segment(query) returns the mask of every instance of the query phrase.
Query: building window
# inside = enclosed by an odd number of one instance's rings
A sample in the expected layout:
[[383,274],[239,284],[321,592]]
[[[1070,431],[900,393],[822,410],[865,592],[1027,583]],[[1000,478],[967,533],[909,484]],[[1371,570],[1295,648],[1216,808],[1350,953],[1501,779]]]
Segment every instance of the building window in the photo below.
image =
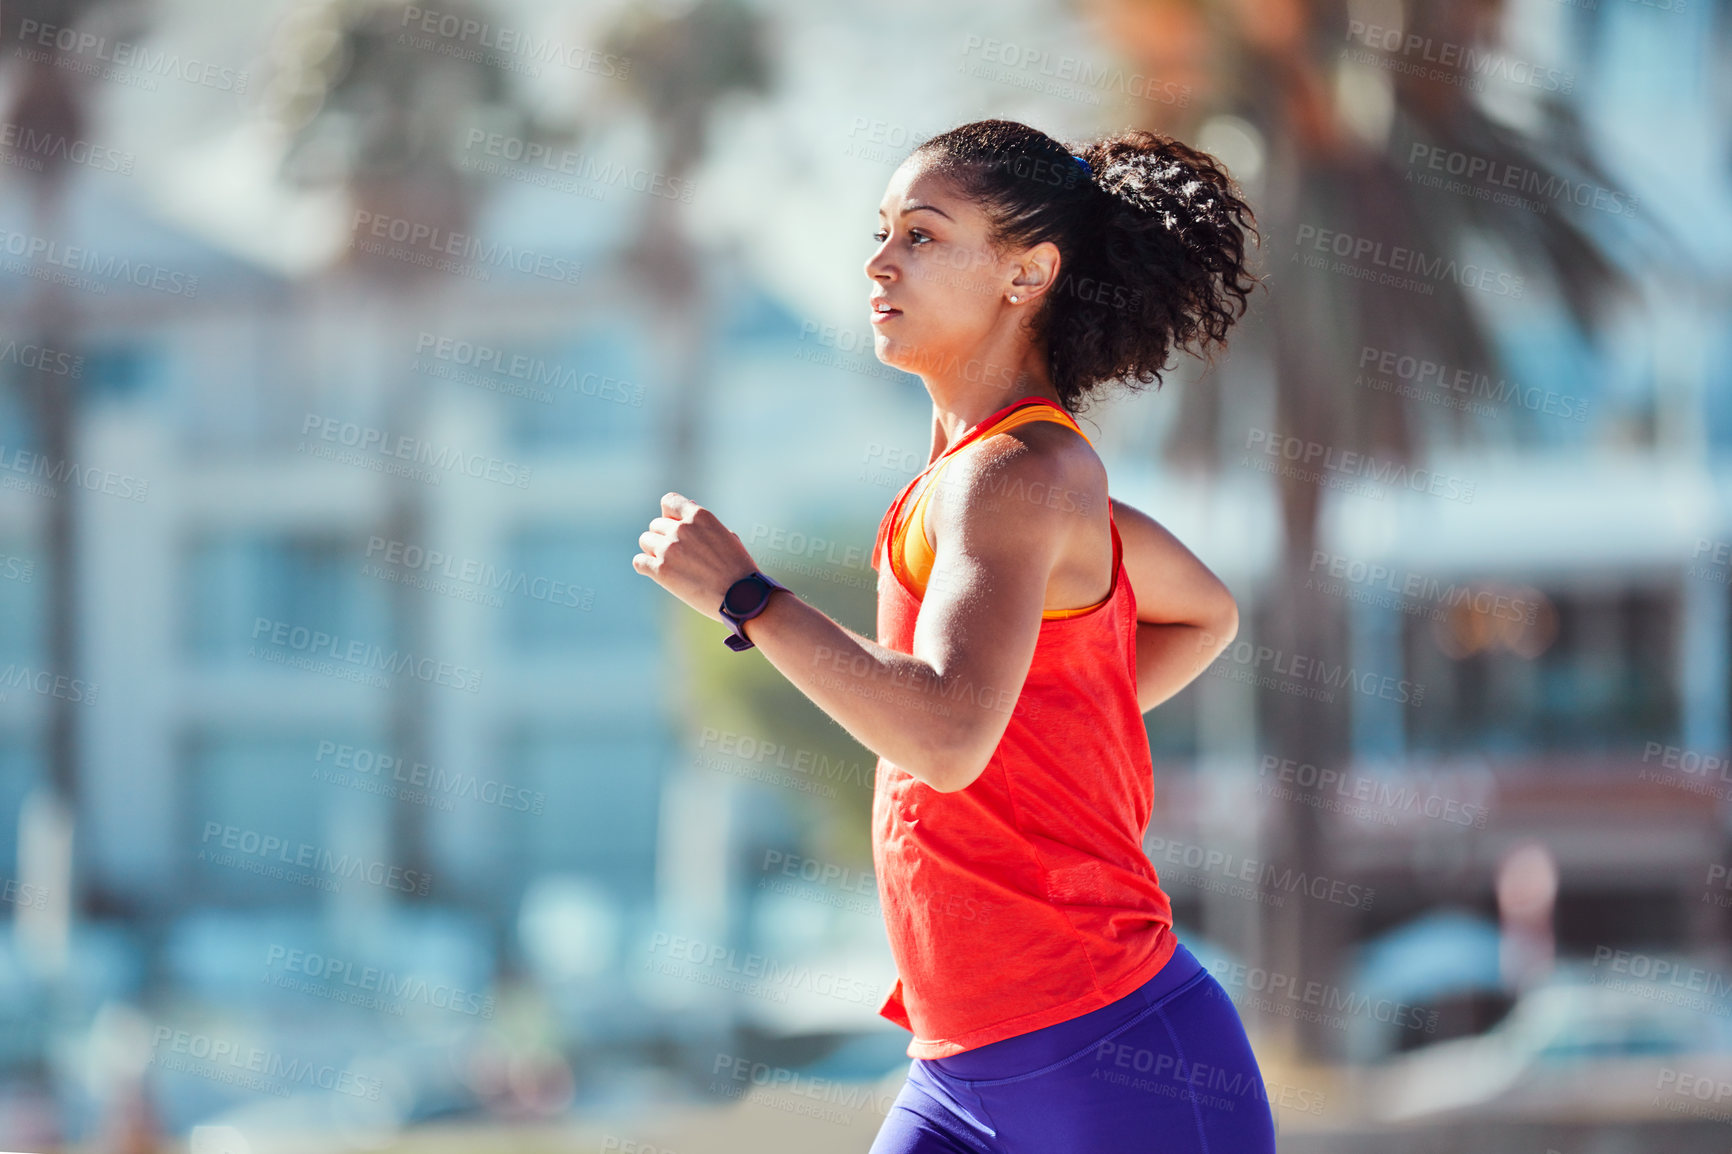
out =
[[188,549],[182,618],[186,651],[203,660],[223,662],[243,659],[259,630],[285,622],[290,629],[321,631],[333,637],[387,645],[390,632],[389,585],[363,576],[363,545],[351,539],[326,536],[287,536],[243,532],[199,538]]
[[17,873],[19,820],[24,801],[33,789],[47,783],[42,751],[35,738],[17,731],[0,732],[0,878],[15,878]]
[[1623,589],[1604,592],[1556,592],[1538,596],[1531,622],[1459,606],[1433,616],[1410,616],[1403,627],[1408,680],[1424,686],[1423,704],[1408,713],[1410,744],[1417,750],[1444,752],[1522,753],[1544,750],[1617,750],[1678,732],[1679,716],[1676,649],[1677,595],[1671,591]]
[[515,893],[519,893],[537,877],[549,873],[583,874],[625,901],[642,902],[653,895],[662,770],[670,751],[665,740],[652,731],[590,732],[533,728],[518,731],[505,742],[503,778],[543,800],[543,812],[512,821],[501,845]]
[[114,344],[94,347],[86,352],[83,374],[87,380],[87,396],[94,399],[128,402],[142,399],[155,390],[161,380],[164,359],[160,350],[135,344]]
[[187,854],[187,877],[191,892],[206,901],[252,905],[316,905],[326,891],[316,878],[347,886],[365,884],[364,878],[334,878],[330,863],[346,854],[366,856],[367,848],[358,844],[338,845],[324,819],[336,807],[371,813],[381,808],[378,796],[358,792],[342,783],[358,776],[337,766],[337,747],[382,748],[364,735],[334,731],[257,735],[201,732],[187,743],[182,812],[187,825],[182,842]]
[[636,448],[652,436],[651,401],[633,334],[623,329],[590,333],[572,341],[510,347],[513,353],[521,354],[528,366],[522,383],[552,401],[548,405],[530,400],[515,401],[506,407],[511,443],[522,448],[540,451],[593,447]]
[[589,645],[651,644],[657,633],[655,611],[660,590],[631,566],[641,528],[634,526],[575,529],[534,529],[517,532],[505,544],[508,569],[525,577],[522,590],[507,598],[507,628],[512,648],[524,653],[565,654]]
[[49,577],[44,568],[40,553],[20,539],[0,540],[0,664],[20,663],[34,665],[42,651],[46,621],[46,593]]

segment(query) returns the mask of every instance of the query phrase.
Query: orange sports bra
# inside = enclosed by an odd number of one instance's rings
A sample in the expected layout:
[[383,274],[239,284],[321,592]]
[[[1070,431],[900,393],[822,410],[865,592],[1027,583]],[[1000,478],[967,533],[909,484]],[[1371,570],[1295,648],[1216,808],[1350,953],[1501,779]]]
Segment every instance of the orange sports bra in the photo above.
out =
[[[927,498],[938,475],[960,449],[970,443],[1033,421],[1052,421],[1065,424],[1093,444],[1067,412],[1043,398],[1028,398],[1041,403],[1021,404],[997,421],[962,436],[912,481],[920,489],[909,512],[891,531],[889,546],[890,562],[893,572],[918,594],[923,596],[935,556],[935,550],[927,535],[924,518]],[[1082,607],[1044,610],[1042,620],[1060,619],[1083,615],[1105,605],[1116,588],[1116,578],[1109,592],[1095,603]],[[1119,541],[1115,531],[1113,561],[1115,573],[1119,562]]]

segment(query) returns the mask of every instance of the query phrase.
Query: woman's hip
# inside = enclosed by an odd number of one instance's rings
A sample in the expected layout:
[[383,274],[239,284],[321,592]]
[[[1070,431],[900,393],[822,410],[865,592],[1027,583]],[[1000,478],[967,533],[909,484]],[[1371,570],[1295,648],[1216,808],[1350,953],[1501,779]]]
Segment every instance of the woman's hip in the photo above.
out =
[[[1179,966],[1165,984],[1151,983],[1099,1012],[1052,1027],[944,1059],[913,1062],[908,1077],[920,1115],[972,1147],[1018,1154],[1064,1149],[1268,1152],[1273,1150],[1273,1125],[1266,1090],[1238,1012],[1219,983],[1181,946],[1174,956]],[[1093,1037],[1081,1037],[1078,1031],[1096,1027]]]

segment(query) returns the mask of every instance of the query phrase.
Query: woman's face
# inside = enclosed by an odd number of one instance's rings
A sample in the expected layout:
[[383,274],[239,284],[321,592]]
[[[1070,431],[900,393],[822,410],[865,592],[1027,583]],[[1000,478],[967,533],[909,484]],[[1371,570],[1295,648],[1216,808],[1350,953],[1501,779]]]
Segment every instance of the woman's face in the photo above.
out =
[[[987,245],[987,221],[983,212],[917,158],[910,158],[892,175],[879,209],[874,237],[879,244],[864,266],[871,284],[874,351],[881,362],[914,374],[935,372],[990,350],[994,329],[1019,320],[1032,306],[1032,292],[1022,284],[1031,253],[996,254]],[[879,302],[894,309],[886,315],[875,310]],[[1020,306],[1007,301],[1011,293],[1019,294]]]

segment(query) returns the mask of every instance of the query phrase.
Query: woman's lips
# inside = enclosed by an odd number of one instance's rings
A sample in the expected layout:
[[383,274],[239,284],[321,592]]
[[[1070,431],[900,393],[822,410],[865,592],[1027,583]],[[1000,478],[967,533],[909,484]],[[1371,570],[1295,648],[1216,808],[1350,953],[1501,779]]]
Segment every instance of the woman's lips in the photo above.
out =
[[881,324],[894,317],[901,315],[901,310],[892,308],[884,311],[880,311],[874,308],[871,314],[870,321],[874,324]]

